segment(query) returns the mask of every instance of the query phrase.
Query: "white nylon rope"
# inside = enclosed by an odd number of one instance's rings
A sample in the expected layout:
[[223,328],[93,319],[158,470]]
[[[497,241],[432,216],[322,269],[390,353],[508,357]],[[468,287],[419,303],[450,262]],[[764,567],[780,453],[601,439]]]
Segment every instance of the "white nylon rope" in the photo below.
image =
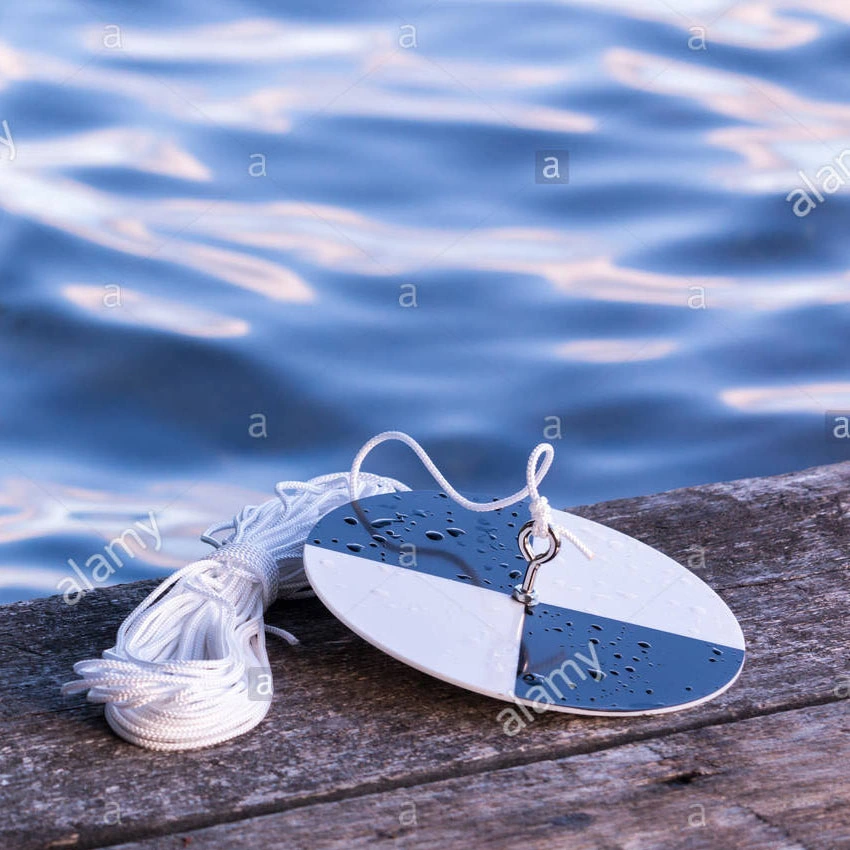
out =
[[[301,563],[305,537],[321,516],[350,501],[349,475],[340,472],[303,482],[282,482],[276,486],[278,497],[258,506],[247,506],[230,522],[209,528],[203,538],[220,547],[211,556],[187,566],[173,574],[136,607],[119,628],[115,646],[103,652],[103,658],[76,662],[73,670],[83,678],[63,685],[65,695],[88,691],[88,701],[105,704],[105,718],[114,731],[129,742],[153,750],[189,750],[213,745],[245,733],[262,721],[270,706],[270,698],[259,698],[250,676],[270,675],[262,613],[277,598],[299,598],[309,589]],[[370,475],[359,481],[355,490],[360,497],[410,489],[393,479]],[[209,536],[227,528],[233,531],[222,545]],[[293,644],[297,639],[282,629],[264,627]]]
[[[411,489],[397,480],[361,472],[362,461],[374,447],[388,440],[399,440],[414,450],[437,483],[461,506],[475,512],[499,510],[530,496],[534,536],[541,537],[556,529],[589,558],[593,553],[567,529],[552,525],[549,502],[539,495],[538,487],[551,465],[555,450],[547,443],[538,444],[528,459],[526,488],[503,499],[485,503],[471,502],[456,491],[417,442],[403,432],[389,431],[372,438],[357,453],[350,472],[325,475],[306,482],[287,481],[276,484],[277,497],[258,506],[247,506],[230,521],[210,527],[201,538],[217,548],[213,554],[176,572],[144,599],[119,627],[115,645],[100,658],[76,662],[73,670],[82,678],[63,685],[63,695],[88,692],[88,701],[105,704],[105,716],[112,729],[127,741],[149,749],[167,751],[196,749],[217,744],[243,734],[259,724],[270,708],[270,698],[259,698],[250,676],[260,673],[270,676],[264,631],[272,632],[293,644],[298,641],[286,630],[264,625],[263,612],[278,598],[301,598],[312,593],[303,570],[302,555],[307,534],[323,516],[353,499]],[[212,536],[229,530],[223,542]]]

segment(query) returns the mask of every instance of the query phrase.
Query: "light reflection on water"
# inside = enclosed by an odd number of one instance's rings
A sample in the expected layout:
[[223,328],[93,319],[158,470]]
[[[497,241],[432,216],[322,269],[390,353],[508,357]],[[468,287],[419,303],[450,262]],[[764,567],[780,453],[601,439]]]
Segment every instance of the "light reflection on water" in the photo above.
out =
[[[850,148],[850,105],[846,96],[847,4],[836,0],[698,0],[651,4],[629,0],[566,0],[361,8],[290,6],[287,14],[184,1],[168,9],[56,4],[49,17],[20,5],[0,12],[0,115],[14,138],[15,159],[0,145],[0,259],[0,600],[50,593],[71,559],[84,560],[152,510],[163,528],[163,547],[126,562],[116,581],[160,574],[204,553],[195,536],[207,525],[271,494],[274,481],[345,469],[360,443],[379,429],[405,429],[425,443],[462,489],[499,494],[518,488],[526,454],[555,416],[563,427],[549,497],[565,505],[847,459],[850,449],[824,437],[824,412],[849,408],[847,189],[829,195],[804,219],[794,215],[786,195]],[[569,151],[569,184],[544,186],[534,180],[535,151]],[[372,463],[415,484],[429,483],[410,457],[388,450]],[[248,428],[260,412],[268,418],[267,437],[253,439]],[[402,286],[416,286],[416,309],[399,305]],[[106,47],[104,34],[120,26],[121,48]],[[413,24],[417,45],[401,47],[402,28]]]

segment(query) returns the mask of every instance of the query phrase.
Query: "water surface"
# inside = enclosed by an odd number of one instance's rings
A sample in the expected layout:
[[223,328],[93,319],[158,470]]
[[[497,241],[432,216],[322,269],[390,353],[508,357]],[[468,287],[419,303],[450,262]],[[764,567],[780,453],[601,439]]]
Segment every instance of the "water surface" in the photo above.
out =
[[[800,217],[801,170],[815,185],[850,147],[850,6],[838,0],[723,0],[406,3],[194,2],[134,4],[86,3],[8,4],[0,14],[0,116],[12,141],[0,145],[0,601],[54,593],[60,579],[153,511],[162,540],[125,559],[109,582],[159,575],[207,551],[195,538],[209,523],[272,495],[274,482],[346,469],[360,444],[380,429],[404,429],[422,441],[460,489],[502,495],[521,486],[527,451],[548,436],[558,456],[545,488],[554,505],[576,504],[743,476],[770,474],[850,458],[850,440],[827,439],[825,412],[850,409],[848,191],[837,184]],[[367,467],[431,487],[412,455],[400,448],[381,448]],[[568,182],[549,182],[538,169],[555,152]]]

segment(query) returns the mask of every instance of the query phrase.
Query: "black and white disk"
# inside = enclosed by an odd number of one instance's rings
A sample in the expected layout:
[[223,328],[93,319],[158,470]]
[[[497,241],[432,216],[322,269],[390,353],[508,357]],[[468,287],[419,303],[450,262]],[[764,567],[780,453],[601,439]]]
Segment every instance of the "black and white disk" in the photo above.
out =
[[658,551],[613,529],[565,512],[552,511],[552,523],[567,528],[595,552],[591,561],[565,541],[556,557],[540,568],[535,585],[540,602],[531,608],[512,596],[528,565],[517,547],[517,534],[528,515],[528,502],[485,514],[465,510],[437,491],[413,491],[374,496],[343,506],[324,517],[308,536],[303,558],[308,579],[322,602],[350,629],[391,656],[440,679],[495,698],[580,714],[611,715],[664,713],[697,705],[723,692],[735,681],[745,661],[744,636],[734,615],[714,591],[684,567]]

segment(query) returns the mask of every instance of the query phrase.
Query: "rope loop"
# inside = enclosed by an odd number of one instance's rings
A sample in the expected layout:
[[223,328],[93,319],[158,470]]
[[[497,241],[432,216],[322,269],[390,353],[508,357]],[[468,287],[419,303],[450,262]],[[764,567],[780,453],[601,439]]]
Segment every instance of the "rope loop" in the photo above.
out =
[[475,502],[466,498],[451,485],[422,446],[406,433],[398,431],[387,431],[376,435],[365,444],[354,458],[349,477],[352,500],[357,489],[363,462],[368,454],[377,446],[388,441],[398,441],[412,449],[429,473],[449,497],[462,507],[473,512],[489,512],[509,507],[529,496],[530,500],[529,510],[533,524],[532,534],[536,538],[545,538],[551,531],[557,536],[562,535],[590,560],[594,557],[593,552],[569,529],[552,523],[549,501],[539,493],[539,486],[551,467],[554,456],[554,449],[550,443],[539,443],[530,454],[526,469],[526,485],[522,490],[501,499],[482,503]]

